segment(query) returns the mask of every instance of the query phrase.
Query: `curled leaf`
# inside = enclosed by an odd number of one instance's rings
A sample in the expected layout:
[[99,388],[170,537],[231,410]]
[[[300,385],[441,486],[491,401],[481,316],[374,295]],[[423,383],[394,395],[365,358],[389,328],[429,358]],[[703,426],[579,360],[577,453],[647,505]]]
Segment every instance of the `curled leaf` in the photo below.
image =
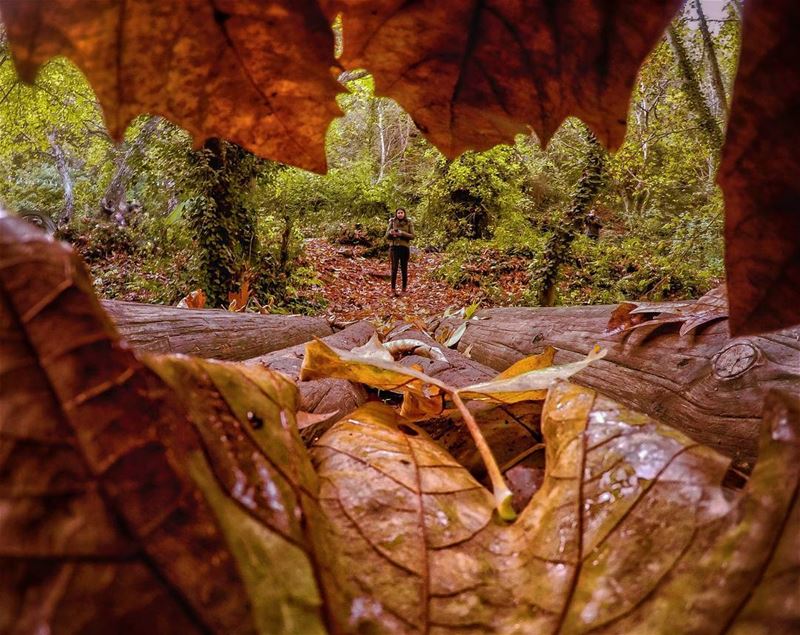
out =
[[465,399],[492,401],[509,404],[531,400],[543,400],[547,395],[547,391],[556,381],[566,379],[570,377],[606,355],[607,350],[596,347],[582,361],[556,366],[542,365],[551,363],[555,350],[551,348],[540,355],[522,359],[494,380],[458,389],[459,395]]
[[406,354],[411,354],[426,357],[435,361],[439,361],[446,362],[447,360],[443,353],[436,347],[415,339],[396,339],[384,343],[383,346],[395,357]]
[[350,353],[354,356],[363,359],[372,359],[390,361],[394,360],[392,353],[385,347],[376,332],[364,345],[351,349]]
[[447,339],[444,343],[445,346],[449,348],[454,346],[458,343],[465,333],[467,328],[467,322],[465,321],[459,325]]

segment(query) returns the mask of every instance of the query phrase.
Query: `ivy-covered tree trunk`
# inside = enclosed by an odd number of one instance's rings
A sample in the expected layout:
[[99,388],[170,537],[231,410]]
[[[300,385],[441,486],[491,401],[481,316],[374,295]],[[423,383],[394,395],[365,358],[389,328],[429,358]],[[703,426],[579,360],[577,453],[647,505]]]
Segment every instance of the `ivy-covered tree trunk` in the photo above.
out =
[[539,305],[544,306],[553,306],[555,299],[555,293],[559,270],[568,257],[573,240],[585,225],[587,215],[602,186],[607,153],[587,127],[586,136],[588,147],[582,174],[576,185],[570,207],[563,222],[556,228],[549,239],[542,257],[542,264],[536,275],[536,281],[539,286]]
[[246,267],[257,258],[259,251],[256,237],[254,216],[245,199],[258,169],[258,160],[238,145],[216,138],[210,138],[205,143],[202,151],[208,170],[208,180],[205,194],[196,199],[189,220],[196,240],[200,248],[200,257],[205,275],[203,286],[211,306],[216,307],[226,304],[229,292],[236,289]]
[[725,88],[715,46],[708,25],[702,5],[701,0],[695,0],[694,5],[698,16],[699,28],[702,38],[709,65],[710,74],[715,95],[720,111],[727,117],[729,111],[729,107]]
[[680,34],[673,24],[667,30],[666,36],[675,57],[682,79],[683,87],[690,104],[698,117],[700,126],[713,150],[721,148],[723,140],[722,130],[718,121],[713,115],[701,88],[700,84]]

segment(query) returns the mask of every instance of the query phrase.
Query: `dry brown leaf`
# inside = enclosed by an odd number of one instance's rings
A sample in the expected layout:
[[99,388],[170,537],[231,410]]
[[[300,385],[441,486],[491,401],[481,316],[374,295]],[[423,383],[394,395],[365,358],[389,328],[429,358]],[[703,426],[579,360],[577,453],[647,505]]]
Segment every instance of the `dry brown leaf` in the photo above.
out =
[[650,316],[642,314],[634,314],[633,310],[637,308],[637,304],[630,302],[623,302],[616,307],[610,317],[606,329],[606,334],[611,335],[625,331],[652,318]]
[[725,260],[731,308],[730,329],[735,336],[785,328],[800,323],[800,197],[800,153],[800,128],[796,114],[800,109],[800,37],[800,4],[795,0],[747,0],[744,5],[740,62],[734,88],[727,136],[718,176],[725,198]]
[[303,500],[317,485],[293,422],[298,399],[296,388],[278,373],[182,356],[138,359],[120,338],[95,297],[85,267],[66,248],[19,219],[0,216],[0,572],[0,633],[31,633],[323,633],[322,601],[310,561],[307,535],[298,510],[314,515],[314,504]]
[[32,81],[39,66],[52,57],[64,54],[84,71],[102,105],[107,125],[114,138],[121,138],[130,120],[143,113],[160,114],[189,130],[198,146],[208,137],[219,136],[229,139],[262,156],[315,171],[325,171],[324,137],[330,121],[340,113],[334,98],[341,89],[330,69],[335,65],[333,36],[326,19],[313,0],[250,0],[241,3],[234,0],[158,0],[74,2],[70,0],[24,1],[0,0],[0,10],[18,69],[25,80]]
[[177,307],[182,308],[191,308],[195,309],[204,308],[206,303],[207,297],[204,291],[198,288],[186,295],[178,302]]
[[549,394],[543,419],[547,458],[545,480],[513,526],[497,522],[490,493],[445,451],[385,406],[370,403],[326,432],[311,454],[321,480],[321,503],[334,539],[346,546],[339,555],[341,565],[350,572],[348,592],[354,594],[359,611],[350,613],[349,629],[391,633],[634,633],[649,634],[743,632],[750,626],[762,632],[790,632],[800,626],[800,610],[792,598],[800,570],[797,546],[800,412],[796,404],[776,397],[771,400],[762,437],[761,458],[742,497],[728,500],[719,486],[727,461],[683,436],[586,389],[562,383]]
[[631,90],[640,66],[681,4],[680,0],[653,0],[649,2],[564,0],[554,3],[543,0],[472,2],[433,0],[412,3],[393,1],[326,0],[329,17],[341,13],[343,33],[342,63],[349,68],[365,68],[373,74],[377,92],[397,100],[411,115],[422,132],[449,158],[471,149],[483,150],[499,143],[513,143],[514,135],[533,129],[543,142],[549,140],[565,118],[573,114],[587,123],[606,146],[617,148],[623,140]]
[[609,335],[644,328],[655,330],[664,324],[681,323],[679,334],[682,338],[697,328],[709,322],[728,318],[727,290],[724,284],[713,289],[691,304],[683,301],[668,303],[623,303],[612,313],[607,329]]

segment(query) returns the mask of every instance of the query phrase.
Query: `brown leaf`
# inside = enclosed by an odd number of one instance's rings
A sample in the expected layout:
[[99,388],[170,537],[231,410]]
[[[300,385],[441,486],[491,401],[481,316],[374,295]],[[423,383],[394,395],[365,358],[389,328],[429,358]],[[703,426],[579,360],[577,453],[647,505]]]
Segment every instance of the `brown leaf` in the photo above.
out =
[[643,314],[633,314],[632,311],[637,308],[637,304],[630,302],[622,302],[615,308],[610,317],[606,329],[606,334],[611,335],[623,332],[647,320],[651,317]]
[[205,293],[202,289],[195,289],[180,300],[177,305],[180,308],[192,308],[196,309],[205,307],[207,297]]
[[683,301],[668,303],[623,303],[613,312],[609,321],[607,333],[612,334],[645,328],[654,330],[665,324],[682,323],[678,334],[683,337],[704,324],[728,317],[728,309],[727,292],[724,284],[713,289],[691,304]]
[[120,339],[95,297],[85,268],[66,248],[20,220],[2,216],[0,220],[0,575],[0,632],[113,633],[322,633],[321,602],[308,554],[307,540],[297,509],[313,515],[313,504],[302,504],[303,490],[315,490],[314,475],[293,425],[297,390],[277,373],[185,357],[137,359]]
[[334,100],[340,88],[329,68],[335,65],[332,34],[328,22],[312,0],[247,1],[175,0],[166,3],[159,0],[104,0],[86,3],[58,0],[39,2],[0,1],[0,8],[16,63],[24,79],[32,81],[39,66],[55,55],[66,55],[80,67],[90,81],[103,108],[107,125],[114,138],[120,138],[129,122],[141,113],[160,114],[189,130],[198,146],[207,138],[221,135],[262,156],[315,171],[325,171],[324,137],[330,121],[341,113]]
[[472,2],[432,0],[412,3],[329,0],[324,3],[330,16],[342,14],[343,44],[342,62],[349,68],[365,68],[373,74],[377,92],[397,100],[411,115],[422,132],[446,155],[452,158],[469,149],[483,150],[499,143],[513,143],[514,135],[533,129],[545,144],[567,116],[574,115],[586,122],[605,145],[616,149],[623,140],[631,90],[639,68],[680,6],[680,0],[658,0],[647,2],[568,0],[551,3],[543,0]]
[[800,624],[797,606],[789,599],[798,582],[797,545],[800,412],[796,403],[774,397],[762,435],[761,458],[741,499],[726,500],[719,485],[727,465],[722,458],[685,437],[584,388],[564,383],[550,391],[542,423],[548,453],[545,480],[514,525],[504,525],[493,516],[493,498],[449,454],[429,441],[420,429],[402,421],[393,410],[374,402],[333,427],[311,452],[321,480],[321,503],[334,539],[347,546],[339,553],[340,567],[349,572],[347,584],[360,610],[349,613],[348,629],[388,633],[580,632],[628,633],[719,632],[721,626],[756,625],[759,629],[789,632]]
[[725,197],[726,213],[725,233],[726,245],[725,260],[731,307],[731,331],[733,335],[744,335],[790,327],[800,322],[800,182],[798,178],[800,171],[800,129],[796,115],[800,108],[800,78],[798,74],[800,13],[800,4],[794,0],[748,0],[744,5],[740,63],[734,87],[728,131],[718,176]]

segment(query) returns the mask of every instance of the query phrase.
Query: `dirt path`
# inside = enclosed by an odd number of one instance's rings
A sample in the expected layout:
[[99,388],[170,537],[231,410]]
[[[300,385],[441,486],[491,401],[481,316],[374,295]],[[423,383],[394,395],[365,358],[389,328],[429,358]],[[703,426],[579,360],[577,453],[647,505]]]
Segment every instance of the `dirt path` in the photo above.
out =
[[407,293],[394,297],[391,292],[390,277],[390,266],[388,258],[364,258],[362,247],[346,247],[331,244],[323,239],[310,239],[305,243],[306,259],[314,266],[323,284],[320,291],[327,303],[325,314],[329,319],[342,322],[364,319],[383,321],[399,319],[422,319],[441,314],[450,306],[459,308],[476,301],[475,290],[470,288],[454,289],[443,282],[434,278],[433,273],[442,260],[442,255],[413,249],[409,267],[409,281]]

